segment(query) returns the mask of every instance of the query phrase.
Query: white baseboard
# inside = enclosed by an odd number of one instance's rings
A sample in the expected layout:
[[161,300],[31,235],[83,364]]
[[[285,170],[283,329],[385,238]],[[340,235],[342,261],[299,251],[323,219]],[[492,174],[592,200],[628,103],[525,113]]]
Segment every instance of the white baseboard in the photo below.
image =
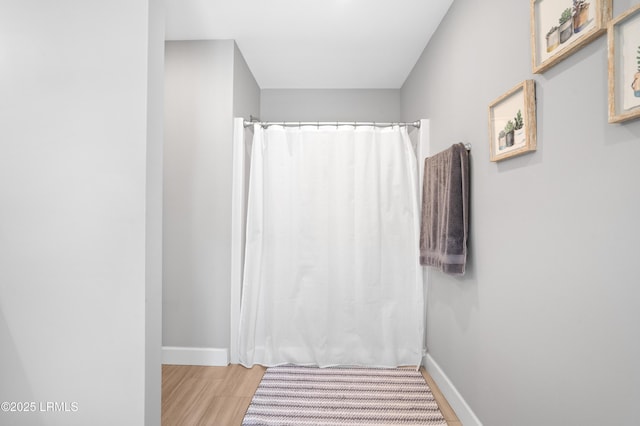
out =
[[444,396],[455,412],[462,425],[467,426],[483,426],[478,418],[473,412],[469,406],[441,368],[428,353],[423,359],[423,364],[426,370],[436,383]]
[[162,364],[181,365],[216,366],[225,366],[229,364],[229,352],[227,348],[205,348],[183,347],[162,347]]

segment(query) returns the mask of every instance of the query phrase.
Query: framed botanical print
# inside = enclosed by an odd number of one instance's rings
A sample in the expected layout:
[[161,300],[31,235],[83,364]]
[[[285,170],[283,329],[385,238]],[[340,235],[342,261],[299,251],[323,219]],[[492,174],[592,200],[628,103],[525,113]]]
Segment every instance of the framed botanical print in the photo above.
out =
[[640,4],[633,7],[608,24],[608,55],[609,123],[616,123],[640,117]]
[[536,150],[536,115],[535,80],[525,80],[498,98],[489,105],[489,127],[490,161],[496,162],[532,151]]
[[577,51],[606,31],[608,22],[611,18],[612,0],[530,0],[531,41],[533,73],[541,73]]

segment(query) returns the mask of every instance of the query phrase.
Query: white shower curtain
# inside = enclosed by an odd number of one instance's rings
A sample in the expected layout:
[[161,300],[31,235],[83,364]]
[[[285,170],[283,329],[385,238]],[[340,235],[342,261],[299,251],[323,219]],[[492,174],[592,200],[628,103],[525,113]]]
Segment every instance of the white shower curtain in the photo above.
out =
[[405,127],[381,128],[345,126],[261,127],[256,124],[253,139],[247,219],[246,247],[239,336],[239,353],[241,365],[261,364],[269,366],[287,363],[324,366],[337,365],[358,365],[388,367],[403,365],[419,365],[422,359],[424,310],[421,268],[418,263],[419,231],[416,160]]

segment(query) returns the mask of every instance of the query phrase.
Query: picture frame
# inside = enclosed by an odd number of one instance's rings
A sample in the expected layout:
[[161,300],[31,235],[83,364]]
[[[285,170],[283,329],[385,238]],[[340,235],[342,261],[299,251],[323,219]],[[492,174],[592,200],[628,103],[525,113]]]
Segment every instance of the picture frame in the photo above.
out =
[[535,80],[525,80],[492,102],[489,106],[489,129],[490,161],[496,162],[536,150],[536,113]]
[[612,10],[612,0],[530,0],[530,18],[531,32],[532,66],[534,73],[541,73],[568,57],[604,33],[611,18]]
[[608,79],[609,123],[618,123],[640,117],[640,4],[631,8],[615,19],[609,22],[608,27]]

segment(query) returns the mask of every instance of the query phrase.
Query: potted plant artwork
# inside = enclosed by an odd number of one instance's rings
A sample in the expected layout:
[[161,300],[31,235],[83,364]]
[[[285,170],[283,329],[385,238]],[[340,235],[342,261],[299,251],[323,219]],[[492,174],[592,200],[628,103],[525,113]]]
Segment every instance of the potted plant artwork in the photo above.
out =
[[519,109],[514,120],[514,133],[515,143],[519,143],[524,141],[524,121],[522,115],[521,110]]
[[640,97],[640,47],[639,45],[637,49],[636,64],[636,69],[637,71],[634,76],[634,79],[631,86],[634,92],[634,96],[636,97]]
[[560,44],[564,43],[571,37],[573,33],[573,29],[572,10],[571,8],[566,8],[562,13],[559,19]]
[[535,80],[525,80],[490,103],[488,111],[489,123],[490,161],[495,162],[520,155],[529,152],[536,150],[536,119]]
[[506,147],[510,147],[514,145],[514,134],[515,126],[513,120],[509,120],[505,126],[504,131],[506,135]]
[[[613,0],[530,0],[531,43],[533,72],[537,74],[541,73],[573,54],[603,34],[607,32],[607,27],[612,18]],[[526,111],[522,110],[526,120]],[[556,31],[555,25],[559,27]]]
[[546,35],[547,52],[550,52],[554,50],[559,44],[559,27],[557,26],[553,26],[548,32]]
[[608,123],[621,123],[629,120],[640,119],[640,2],[609,22],[607,35],[608,41]]
[[585,27],[588,22],[589,14],[589,7],[590,3],[587,3],[586,0],[573,0],[573,6],[572,10],[573,16],[573,29],[574,33],[578,33],[580,31]]

